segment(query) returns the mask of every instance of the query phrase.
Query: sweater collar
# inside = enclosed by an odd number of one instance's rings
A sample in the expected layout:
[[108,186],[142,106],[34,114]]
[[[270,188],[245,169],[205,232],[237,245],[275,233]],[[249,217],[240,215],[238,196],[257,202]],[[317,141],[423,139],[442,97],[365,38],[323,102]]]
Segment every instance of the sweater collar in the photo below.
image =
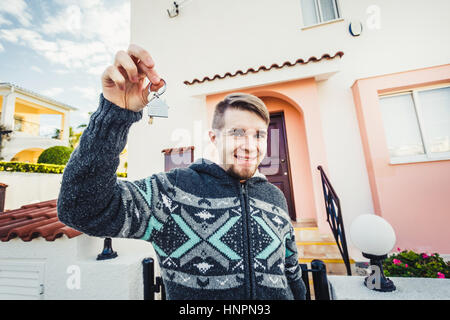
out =
[[[199,158],[188,167],[198,172],[202,172],[210,175],[218,179],[222,182],[226,184],[239,182],[240,180],[230,175],[220,166],[216,163],[208,159],[204,158]],[[250,178],[246,180],[251,183],[264,181],[268,181],[265,175],[256,170],[255,174]]]

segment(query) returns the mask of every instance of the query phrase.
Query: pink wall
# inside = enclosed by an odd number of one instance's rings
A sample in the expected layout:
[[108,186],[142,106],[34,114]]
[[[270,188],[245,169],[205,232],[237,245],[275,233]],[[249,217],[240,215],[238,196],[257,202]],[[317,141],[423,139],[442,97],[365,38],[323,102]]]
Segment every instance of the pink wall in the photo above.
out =
[[[330,233],[330,229],[326,221],[326,214],[320,175],[317,166],[321,165],[327,173],[327,165],[321,120],[318,105],[316,81],[312,78],[246,89],[233,90],[259,96],[266,104],[270,112],[284,111],[292,181],[297,220],[304,219],[317,219],[318,227],[322,233]],[[218,94],[207,96],[206,100],[208,112],[208,124],[210,125],[214,108],[216,104],[231,92],[226,92]]]
[[450,254],[450,208],[448,200],[450,195],[450,160],[401,164],[389,164],[389,156],[378,98],[379,93],[384,93],[407,89],[415,88],[438,83],[450,83],[450,65],[434,67],[362,79],[357,80],[352,87],[365,156],[374,205],[375,213],[386,219],[394,228],[397,238],[396,248],[408,249],[445,254]]
[[289,165],[291,173],[291,181],[297,217],[297,222],[301,219],[316,219],[316,210],[314,204],[314,198],[309,152],[307,142],[305,125],[303,115],[293,106],[284,100],[277,98],[265,96],[261,98],[265,103],[270,113],[274,113],[282,111],[284,114],[286,131],[289,156]]

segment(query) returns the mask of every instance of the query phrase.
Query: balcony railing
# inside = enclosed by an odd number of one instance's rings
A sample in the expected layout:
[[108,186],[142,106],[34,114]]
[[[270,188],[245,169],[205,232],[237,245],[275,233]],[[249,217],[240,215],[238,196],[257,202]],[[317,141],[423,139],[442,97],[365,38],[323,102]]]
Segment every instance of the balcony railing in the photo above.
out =
[[[14,116],[14,127],[13,132],[23,132],[35,136],[52,139],[61,139],[61,129],[57,127],[54,127],[46,131],[49,132],[45,134],[41,134],[41,127],[40,123],[33,122],[24,120],[18,116]],[[0,111],[0,120],[2,113]]]
[[28,133],[32,135],[39,136],[40,134],[40,124],[23,120],[15,117],[14,120],[14,131],[17,132],[24,132]]
[[320,171],[322,183],[324,198],[327,215],[327,221],[331,229],[347,270],[347,273],[350,277],[351,273],[351,269],[349,256],[347,246],[346,239],[342,214],[339,197],[337,195],[322,167],[318,166],[318,170]]

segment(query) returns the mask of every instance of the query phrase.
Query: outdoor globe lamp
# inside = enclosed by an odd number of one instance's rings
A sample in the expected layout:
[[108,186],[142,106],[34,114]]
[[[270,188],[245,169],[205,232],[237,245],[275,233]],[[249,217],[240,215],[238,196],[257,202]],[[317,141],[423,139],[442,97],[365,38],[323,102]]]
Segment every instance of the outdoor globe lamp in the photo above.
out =
[[387,258],[387,254],[393,249],[396,239],[395,233],[391,225],[384,219],[374,214],[365,214],[357,217],[353,222],[350,228],[350,237],[353,244],[361,251],[363,256],[370,259],[372,274],[364,279],[364,284],[370,289],[383,292],[388,292],[396,290],[394,283],[390,279],[385,277],[382,264],[383,260]]

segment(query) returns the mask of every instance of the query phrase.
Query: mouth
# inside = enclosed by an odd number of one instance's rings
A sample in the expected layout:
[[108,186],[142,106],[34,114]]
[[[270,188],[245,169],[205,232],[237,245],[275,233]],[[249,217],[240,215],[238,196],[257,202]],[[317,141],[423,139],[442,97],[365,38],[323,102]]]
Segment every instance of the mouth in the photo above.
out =
[[246,166],[250,166],[256,164],[257,160],[257,158],[255,155],[254,157],[238,155],[239,154],[234,154],[234,158],[237,160],[237,164]]

